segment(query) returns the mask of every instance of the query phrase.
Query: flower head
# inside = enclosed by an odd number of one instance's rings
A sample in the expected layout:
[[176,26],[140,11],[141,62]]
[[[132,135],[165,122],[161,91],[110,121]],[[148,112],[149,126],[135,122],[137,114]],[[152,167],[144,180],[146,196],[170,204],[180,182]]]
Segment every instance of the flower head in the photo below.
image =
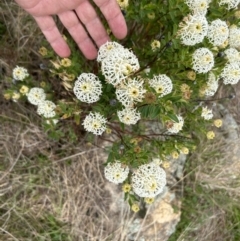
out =
[[207,96],[213,96],[216,92],[218,88],[219,84],[218,85],[218,80],[215,75],[211,72],[210,71],[208,78],[207,84],[205,89],[204,90],[204,94]]
[[155,13],[153,12],[149,12],[147,15],[148,18],[152,20],[155,19]]
[[142,102],[146,91],[143,86],[143,81],[136,78],[132,79],[129,79],[124,82],[120,87],[116,89],[116,96],[119,101],[126,107],[131,107],[137,102]]
[[180,87],[180,89],[182,93],[189,92],[190,90],[190,86],[184,83],[184,85],[183,83]]
[[141,209],[140,208],[138,204],[136,203],[135,203],[131,206],[131,210],[136,213],[137,212]]
[[120,8],[124,9],[128,7],[129,3],[128,4],[128,0],[117,0],[118,5],[119,3]]
[[219,19],[212,21],[208,28],[207,38],[214,46],[218,46],[223,44],[228,38],[229,34],[229,30],[226,22]]
[[38,51],[42,56],[46,56],[48,54],[48,50],[44,47],[41,47]]
[[153,198],[146,197],[145,199],[144,197],[144,202],[148,204],[152,204],[153,203],[155,199]]
[[229,44],[229,40],[227,40],[229,39],[225,40],[223,44],[219,45],[218,48],[223,49],[225,49]]
[[177,134],[178,132],[182,130],[184,122],[184,120],[182,116],[178,115],[177,117],[179,122],[172,121],[169,123],[171,124],[167,126],[167,129],[169,133],[173,134]]
[[214,139],[215,135],[216,134],[212,131],[208,131],[206,135],[208,140],[209,139],[211,139],[209,140]]
[[61,62],[61,66],[66,67],[72,66],[71,65],[72,63],[70,59],[68,58],[63,58],[62,60],[61,58],[60,64]]
[[91,73],[84,73],[80,75],[74,85],[73,91],[76,96],[80,101],[88,103],[92,103],[98,101],[100,98],[101,93],[102,95],[102,85],[98,77]]
[[[13,96],[9,93],[4,93],[3,97],[7,100],[10,100],[12,97]],[[20,96],[19,97],[20,99]]]
[[151,47],[153,51],[155,51],[160,48],[161,45],[159,41],[157,40],[153,40],[151,44]]
[[124,80],[131,74],[138,70],[140,67],[137,57],[130,51],[128,49],[118,48],[114,51],[112,51],[102,60],[102,64],[101,68],[103,75],[104,75],[107,82],[115,86],[119,84]]
[[38,105],[41,102],[45,100],[46,96],[45,91],[44,93],[44,89],[36,87],[32,88],[31,88],[29,92],[26,94],[29,102],[34,105]]
[[179,153],[177,151],[173,151],[171,154],[172,158],[174,159],[178,159],[179,157]]
[[232,9],[237,7],[240,2],[240,0],[220,0],[219,3],[220,7],[222,5],[227,5],[228,10]]
[[207,0],[185,0],[185,2],[193,13],[195,14],[199,14],[204,15],[206,14],[209,7],[209,2],[211,1]]
[[224,51],[224,52],[229,63],[238,63],[236,64],[240,65],[240,54],[238,50],[234,48],[229,48]]
[[100,47],[98,52],[97,61],[100,62],[113,52],[123,51],[124,49],[124,47],[118,43],[116,42],[107,42],[104,44],[100,46],[102,47]]
[[113,163],[109,163],[105,166],[104,171],[105,178],[109,181],[114,183],[117,184],[124,182],[128,176],[129,172],[129,168],[126,166],[125,166],[118,161],[117,161]]
[[92,113],[94,112],[90,112],[86,117],[83,122],[83,125],[86,131],[91,132],[96,135],[101,135],[106,129],[106,127],[107,119],[99,113],[98,112]]
[[171,79],[166,75],[164,74],[159,74],[161,75],[154,76],[154,78],[150,80],[149,81],[150,86],[155,89],[155,90],[159,96],[160,97],[162,97],[172,92],[172,89],[173,87]]
[[213,54],[209,49],[205,48],[198,48],[193,54],[192,60],[193,62],[193,69],[198,73],[206,73],[212,69],[214,65],[214,58]]
[[212,110],[207,108],[208,107],[203,107],[202,109],[201,118],[202,116],[205,120],[209,120],[212,119],[213,115]]
[[55,110],[56,106],[53,102],[48,100],[43,100],[45,101],[42,101],[38,104],[37,113],[40,115],[44,116],[46,118],[51,118],[55,116],[56,114]]
[[155,94],[151,92],[146,92],[145,94],[144,101],[148,104],[150,104],[155,103],[157,98]]
[[125,183],[122,187],[123,192],[125,193],[130,192],[131,189],[131,185],[127,183]]
[[19,91],[21,94],[26,95],[28,93],[29,89],[26,85],[22,85]]
[[222,121],[221,119],[217,119],[215,120],[214,121],[214,125],[218,128],[220,128],[221,127],[223,122]]
[[21,96],[19,92],[13,92],[12,96],[12,100],[15,102],[17,102],[20,97]]
[[183,19],[183,21],[179,24],[180,30],[178,31],[178,35],[180,38],[183,44],[188,46],[192,46],[203,41],[204,37],[207,35],[208,27],[208,23],[204,15],[196,14],[194,15],[189,15]]
[[181,153],[185,154],[185,155],[189,154],[189,149],[186,147],[182,147],[181,149]]
[[238,10],[234,12],[234,16],[238,19],[240,19],[240,10]]
[[125,124],[129,125],[136,124],[138,120],[140,120],[141,116],[140,118],[140,112],[139,112],[135,109],[130,108],[126,108],[121,111],[117,111],[117,114],[120,121]]
[[153,162],[150,162],[152,163],[142,165],[138,167],[138,168],[132,175],[132,186],[133,190],[138,196],[143,197],[147,197],[151,198],[156,196],[163,191],[163,189],[166,184],[166,174],[164,170]]
[[135,153],[140,153],[142,150],[140,146],[135,146],[137,147],[133,147],[135,148],[133,149]]
[[170,163],[168,161],[164,161],[162,164],[162,166],[164,169],[168,169],[170,167]]
[[236,63],[230,63],[226,65],[223,69],[221,73],[221,77],[223,78],[223,82],[225,85],[228,84],[237,84],[240,78],[240,66]]
[[187,72],[187,78],[190,80],[194,81],[196,78],[196,72],[192,70],[191,70]]
[[231,48],[238,48],[236,49],[240,48],[240,28],[235,27],[237,26],[232,26],[231,28],[230,26],[229,33],[229,44]]
[[27,69],[23,67],[16,66],[13,70],[13,78],[16,80],[22,81],[23,80],[27,77],[29,76]]

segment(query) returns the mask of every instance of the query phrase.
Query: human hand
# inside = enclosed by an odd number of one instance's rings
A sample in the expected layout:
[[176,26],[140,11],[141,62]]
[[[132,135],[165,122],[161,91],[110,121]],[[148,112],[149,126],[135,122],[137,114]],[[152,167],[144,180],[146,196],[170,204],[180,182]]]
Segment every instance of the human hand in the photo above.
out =
[[[56,53],[61,57],[68,57],[70,54],[70,49],[60,33],[53,19],[52,15],[57,15],[87,59],[94,59],[97,55],[97,49],[95,44],[99,47],[110,39],[94,8],[88,0],[15,0],[18,4],[30,14],[32,15],[48,41]],[[115,37],[121,39],[125,37],[127,33],[127,26],[116,0],[93,0],[96,5],[98,6],[105,17]]]

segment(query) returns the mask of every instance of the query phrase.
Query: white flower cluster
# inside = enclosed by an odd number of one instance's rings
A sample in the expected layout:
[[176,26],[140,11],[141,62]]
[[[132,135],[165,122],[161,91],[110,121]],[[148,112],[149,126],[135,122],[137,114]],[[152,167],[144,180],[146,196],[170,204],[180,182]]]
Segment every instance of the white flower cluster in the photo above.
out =
[[[218,80],[223,79],[223,84],[237,84],[240,78],[240,55],[239,51],[240,47],[240,28],[236,25],[232,25],[229,27],[227,22],[220,19],[213,19],[209,25],[207,19],[207,12],[211,0],[183,0],[188,6],[192,13],[192,15],[187,15],[179,25],[178,35],[184,45],[194,45],[200,43],[204,40],[205,36],[213,46],[221,48],[226,48],[229,43],[229,48],[224,51],[228,62],[222,70],[220,74],[217,78],[212,74],[210,74],[205,91],[205,96],[213,96],[218,88]],[[213,69],[215,61],[213,53],[209,49],[202,47],[194,51],[192,58],[192,68],[198,73],[206,73]],[[240,0],[218,0],[219,6],[226,5],[228,10],[237,8],[240,2]]]
[[226,64],[221,73],[221,77],[223,78],[223,82],[225,85],[228,84],[237,84],[240,79],[240,67],[238,63],[230,63]]
[[199,14],[204,15],[206,14],[209,7],[209,2],[212,0],[185,0],[186,5],[187,4],[189,8],[193,13],[194,14]]
[[[188,6],[192,13],[192,15],[187,15],[179,25],[180,28],[178,34],[181,40],[184,45],[194,45],[202,42],[205,36],[213,46],[224,48],[229,44],[230,48],[224,51],[228,62],[217,79],[213,80],[210,78],[207,83],[207,87],[205,93],[206,96],[210,96],[214,95],[218,87],[218,79],[222,77],[224,84],[237,84],[240,78],[240,55],[238,51],[240,48],[240,29],[235,25],[233,25],[229,28],[227,23],[219,19],[215,19],[209,25],[206,16],[211,0],[184,0]],[[214,66],[214,54],[208,49],[204,47],[198,49],[193,53],[192,60],[193,69],[198,73],[208,73]],[[226,5],[228,10],[236,8],[240,2],[240,0],[219,0],[219,6]]]
[[107,42],[107,43],[103,45],[100,47],[97,59],[101,64],[101,68],[103,75],[104,75],[107,82],[115,86],[119,84],[124,80],[131,74],[137,71],[140,67],[137,57],[129,50],[114,42]]
[[[132,52],[116,42],[107,42],[101,46],[98,52],[97,60],[101,65],[101,69],[107,83],[112,84],[116,89],[116,98],[125,108],[117,112],[118,117],[121,122],[127,125],[136,124],[140,118],[140,114],[134,106],[137,102],[142,102],[146,91],[144,87],[144,81],[136,78],[131,79],[130,75],[139,70],[140,66],[137,58]],[[80,101],[88,103],[92,103],[98,101],[102,92],[102,85],[98,77],[93,74],[82,73],[78,78],[73,89],[73,92]],[[106,127],[105,125],[107,121],[105,118],[98,113],[90,113],[85,119],[83,123],[84,129],[97,135],[101,135],[105,131]]]
[[231,28],[230,26],[229,35],[229,45],[231,48],[235,48],[239,49],[240,47],[240,28],[235,27],[237,26],[232,26]]
[[156,196],[163,191],[163,189],[166,184],[166,174],[164,170],[153,162],[150,162],[152,163],[142,165],[138,167],[136,171],[133,172],[131,180],[133,191],[140,197],[154,197]]
[[118,184],[124,182],[128,176],[129,172],[129,170],[128,166],[125,166],[118,161],[113,162],[115,163],[109,163],[105,166],[104,171],[105,178],[109,181],[113,183]]
[[149,83],[151,87],[155,89],[155,90],[159,95],[159,97],[162,97],[172,92],[173,85],[171,80],[167,75],[163,74],[157,76],[156,77],[155,75],[153,79],[149,80]]
[[229,63],[238,63],[236,64],[240,65],[240,54],[238,50],[234,48],[229,48],[224,51],[224,52]]
[[[121,122],[127,125],[135,125],[140,119],[140,112],[135,107],[136,104],[143,101],[146,92],[144,80],[137,78],[131,78],[131,74],[139,70],[140,66],[137,57],[132,52],[115,42],[108,42],[100,47],[98,54],[97,60],[101,65],[101,69],[107,83],[111,84],[116,88],[115,95],[116,93],[116,98],[125,108],[116,112],[120,122]],[[78,99],[84,102],[91,103],[98,101],[102,92],[102,86],[97,76],[85,73],[80,75],[75,83],[73,90],[74,93]],[[97,135],[101,135],[105,130],[106,119],[98,113],[94,114],[90,113],[85,119],[83,123],[85,130],[92,132]],[[173,85],[171,79],[163,74],[154,77],[153,79],[149,80],[149,84],[159,95],[161,97],[168,94],[172,91]]]
[[178,122],[176,122],[174,121],[171,125],[171,126],[167,128],[168,132],[172,134],[176,134],[180,131],[182,130],[184,124],[184,120],[182,116],[178,115],[177,118],[178,118]]
[[218,80],[215,75],[211,72],[210,72],[208,77],[207,86],[205,91],[205,95],[208,96],[213,96],[216,92],[218,88],[219,84],[218,85]]
[[101,93],[102,95],[102,85],[100,81],[97,76],[91,73],[82,73],[78,78],[74,85],[73,91],[76,96],[80,101],[88,103],[92,103],[98,101],[100,98]]
[[126,107],[133,107],[133,105],[137,102],[142,102],[144,95],[146,91],[143,86],[143,80],[139,80],[135,78],[133,79],[128,79],[121,84],[116,90],[116,96],[119,101]]
[[215,46],[217,46],[221,45],[228,39],[229,35],[229,29],[226,22],[219,19],[215,19],[217,20],[212,21],[208,28],[208,30],[207,37],[210,42]]
[[212,110],[210,109],[207,108],[209,107],[203,107],[202,109],[201,118],[202,116],[205,120],[209,120],[212,119],[213,115]]
[[228,10],[232,9],[237,7],[240,2],[240,0],[220,0],[219,3],[220,7],[222,5],[227,5]]
[[45,101],[42,101],[38,104],[37,113],[40,115],[44,116],[46,118],[52,118],[56,115],[55,110],[56,106],[53,102],[48,100],[43,100]]
[[192,59],[193,63],[193,69],[198,73],[206,73],[212,69],[214,65],[214,58],[213,54],[209,49],[205,48],[198,48],[198,49],[194,51]]
[[[207,84],[205,91],[205,95],[208,96],[213,96],[216,92],[218,88],[219,84],[219,79],[222,79],[225,85],[229,84],[233,85],[238,83],[240,79],[240,54],[238,50],[230,47],[224,51],[226,58],[228,62],[224,67],[221,72],[219,76],[216,77],[211,71],[209,74]],[[193,57],[193,68],[196,72],[201,73],[206,73],[211,70],[214,64],[213,61],[213,54],[207,49],[205,49],[205,55],[200,53],[199,55],[198,50],[200,49],[198,49],[194,52]]]
[[140,116],[140,112],[139,112],[135,109],[130,108],[126,108],[120,111],[117,111],[117,114],[120,121],[125,124],[128,125],[136,124],[140,119],[141,118]]
[[[116,88],[115,95],[116,93],[116,98],[125,108],[117,112],[118,117],[121,122],[128,125],[136,124],[139,119],[140,121],[140,114],[135,107],[136,104],[143,101],[146,93],[147,92],[144,81],[143,79],[136,78],[131,78],[131,75],[138,71],[140,67],[137,57],[129,50],[125,48],[119,44],[115,42],[108,42],[101,46],[99,50],[97,60],[101,65],[101,69],[107,83],[112,84]],[[149,80],[149,84],[159,95],[161,97],[170,93],[173,87],[171,79],[167,75],[162,74],[154,77],[153,79]],[[160,42],[157,42],[158,46],[160,46]]]
[[13,69],[12,75],[13,73],[13,78],[16,80],[21,81],[25,79],[25,78],[29,76],[29,74],[26,68],[17,66]]
[[195,14],[197,15],[189,15],[183,19],[183,20],[179,25],[180,29],[178,32],[178,34],[183,44],[188,46],[192,46],[196,44],[201,43],[206,35],[207,35],[208,29],[208,24],[207,20],[205,16],[200,14]]
[[124,51],[124,47],[118,43],[116,42],[106,42],[106,43],[102,45],[99,49],[97,59],[98,62],[102,62],[107,56],[111,54],[111,52],[120,51]]
[[44,89],[36,87],[34,87],[30,89],[29,93],[26,94],[27,97],[29,102],[34,105],[40,105],[38,104],[46,99],[46,95],[44,91]]
[[101,135],[106,129],[106,127],[107,119],[99,113],[98,112],[92,113],[94,112],[90,112],[85,118],[82,125],[83,125],[86,131],[91,132],[96,135]]
[[30,90],[26,95],[30,103],[37,106],[37,112],[38,114],[43,116],[46,118],[53,118],[56,114],[55,110],[56,106],[52,101],[46,100],[46,95],[44,91],[44,89],[38,87],[34,87],[30,89]]

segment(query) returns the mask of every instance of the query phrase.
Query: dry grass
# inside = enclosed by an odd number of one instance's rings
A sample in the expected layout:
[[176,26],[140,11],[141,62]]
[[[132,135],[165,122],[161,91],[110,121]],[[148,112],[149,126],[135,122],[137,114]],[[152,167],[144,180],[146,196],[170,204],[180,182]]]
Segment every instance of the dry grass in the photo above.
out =
[[[232,141],[226,143],[222,138],[219,142],[215,144],[216,150],[221,150],[221,154],[218,156],[213,156],[213,158],[209,157],[209,162],[207,162],[203,165],[199,166],[196,175],[197,180],[204,186],[207,188],[214,190],[220,189],[221,190],[225,190],[236,200],[240,198],[240,179],[239,175],[240,169],[240,162],[239,156],[234,158],[233,157],[234,149],[239,147],[236,144],[236,140]],[[213,151],[211,147],[207,147],[203,150],[207,153],[211,153]],[[224,156],[220,156],[224,153]]]
[[199,164],[196,174],[196,180],[204,186],[212,190],[226,190],[230,196],[236,200],[240,198],[240,175],[239,177],[240,169],[240,154],[239,150],[240,138],[240,82],[236,85],[232,86],[228,86],[230,93],[223,89],[220,89],[217,98],[221,98],[228,95],[234,95],[235,98],[228,100],[217,106],[215,112],[217,116],[223,120],[223,127],[216,131],[217,133],[217,138],[213,141],[212,145],[208,145],[202,144],[202,149],[200,153],[194,154]]
[[30,63],[33,61],[33,56],[32,54],[36,51],[35,47],[39,45],[43,39],[40,31],[35,23],[30,16],[24,11],[20,8],[19,9],[18,5],[13,1],[2,0],[0,8],[0,17],[6,27],[6,33],[3,37],[2,43],[6,42],[6,46],[12,46],[12,48],[1,48],[1,51],[3,51],[3,54],[1,54],[1,58],[7,57],[11,57],[10,62],[11,64],[19,60],[24,58],[23,62]]
[[[126,209],[121,210],[120,215],[115,213],[109,208],[112,198],[105,186],[106,182],[102,175],[102,164],[105,160],[105,154],[101,149],[94,147],[78,146],[78,145],[59,148],[58,143],[52,143],[38,126],[33,123],[31,119],[36,117],[30,115],[28,119],[24,117],[31,113],[17,113],[11,103],[4,111],[4,101],[0,107],[3,111],[1,118],[4,124],[0,126],[0,133],[1,177],[0,192],[2,197],[0,203],[0,225],[1,229],[0,236],[0,240],[8,238],[8,240],[77,240],[125,240],[126,236],[126,225],[130,218],[130,212]],[[64,156],[61,151],[61,148],[65,152]],[[49,228],[49,223],[53,226]],[[65,237],[60,239],[57,237]]]
[[[102,174],[102,163],[106,160],[100,148],[86,146],[81,143],[73,144],[66,138],[59,143],[49,140],[41,127],[40,119],[31,108],[18,104],[7,102],[0,97],[0,193],[0,240],[39,241],[37,240],[52,241],[98,241],[127,240],[126,231],[133,218],[127,209],[120,205],[120,211],[110,204],[113,198],[119,198],[121,203],[122,196],[114,197]],[[186,202],[183,206],[183,211],[191,220],[175,240],[182,241],[194,240],[199,241],[238,241],[229,230],[239,223],[233,221],[240,217],[240,212],[237,205],[240,196],[239,159],[230,159],[237,140],[227,143],[223,132],[222,137],[216,140],[213,145],[206,145],[202,142],[197,152],[192,156],[188,163],[196,163],[187,170],[196,170],[192,173],[186,173],[185,184],[191,190],[186,193]],[[11,69],[17,64],[23,64],[34,72],[38,72],[39,60],[37,51],[43,40],[41,33],[32,19],[11,1],[3,0],[0,4],[0,21],[6,25],[6,34],[0,39],[0,43],[4,46],[0,49],[0,76],[11,76]],[[240,83],[226,91],[219,90],[219,99],[234,92],[236,98],[224,104],[234,116],[238,124],[240,124]],[[5,84],[1,83],[0,90],[5,89]]]
[[[239,146],[240,142],[239,133],[239,105],[237,105],[240,99],[226,100],[221,107],[216,108],[215,113],[219,114],[218,118],[222,118],[225,123],[217,132],[216,138],[212,141],[210,146],[202,139],[197,149],[190,157],[186,168],[185,190],[183,205],[183,213],[180,230],[176,236],[170,241],[186,241],[190,240],[197,241],[238,241],[240,238],[240,207],[239,203],[240,193],[240,159]],[[235,95],[239,97],[240,91],[240,84],[234,86]],[[226,96],[227,93],[220,92],[219,96]],[[232,123],[228,120],[232,118]],[[234,123],[235,119],[238,123]]]

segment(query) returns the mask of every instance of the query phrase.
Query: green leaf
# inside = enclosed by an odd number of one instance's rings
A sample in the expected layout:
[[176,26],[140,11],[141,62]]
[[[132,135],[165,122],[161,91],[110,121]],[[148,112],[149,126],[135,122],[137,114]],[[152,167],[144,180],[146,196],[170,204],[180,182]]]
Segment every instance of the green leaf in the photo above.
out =
[[161,109],[159,105],[146,105],[148,106],[143,106],[139,108],[139,110],[141,114],[142,117],[145,118],[155,119],[161,112]]
[[179,123],[179,119],[178,118],[175,114],[169,113],[167,113],[167,116],[174,121],[178,123]]

